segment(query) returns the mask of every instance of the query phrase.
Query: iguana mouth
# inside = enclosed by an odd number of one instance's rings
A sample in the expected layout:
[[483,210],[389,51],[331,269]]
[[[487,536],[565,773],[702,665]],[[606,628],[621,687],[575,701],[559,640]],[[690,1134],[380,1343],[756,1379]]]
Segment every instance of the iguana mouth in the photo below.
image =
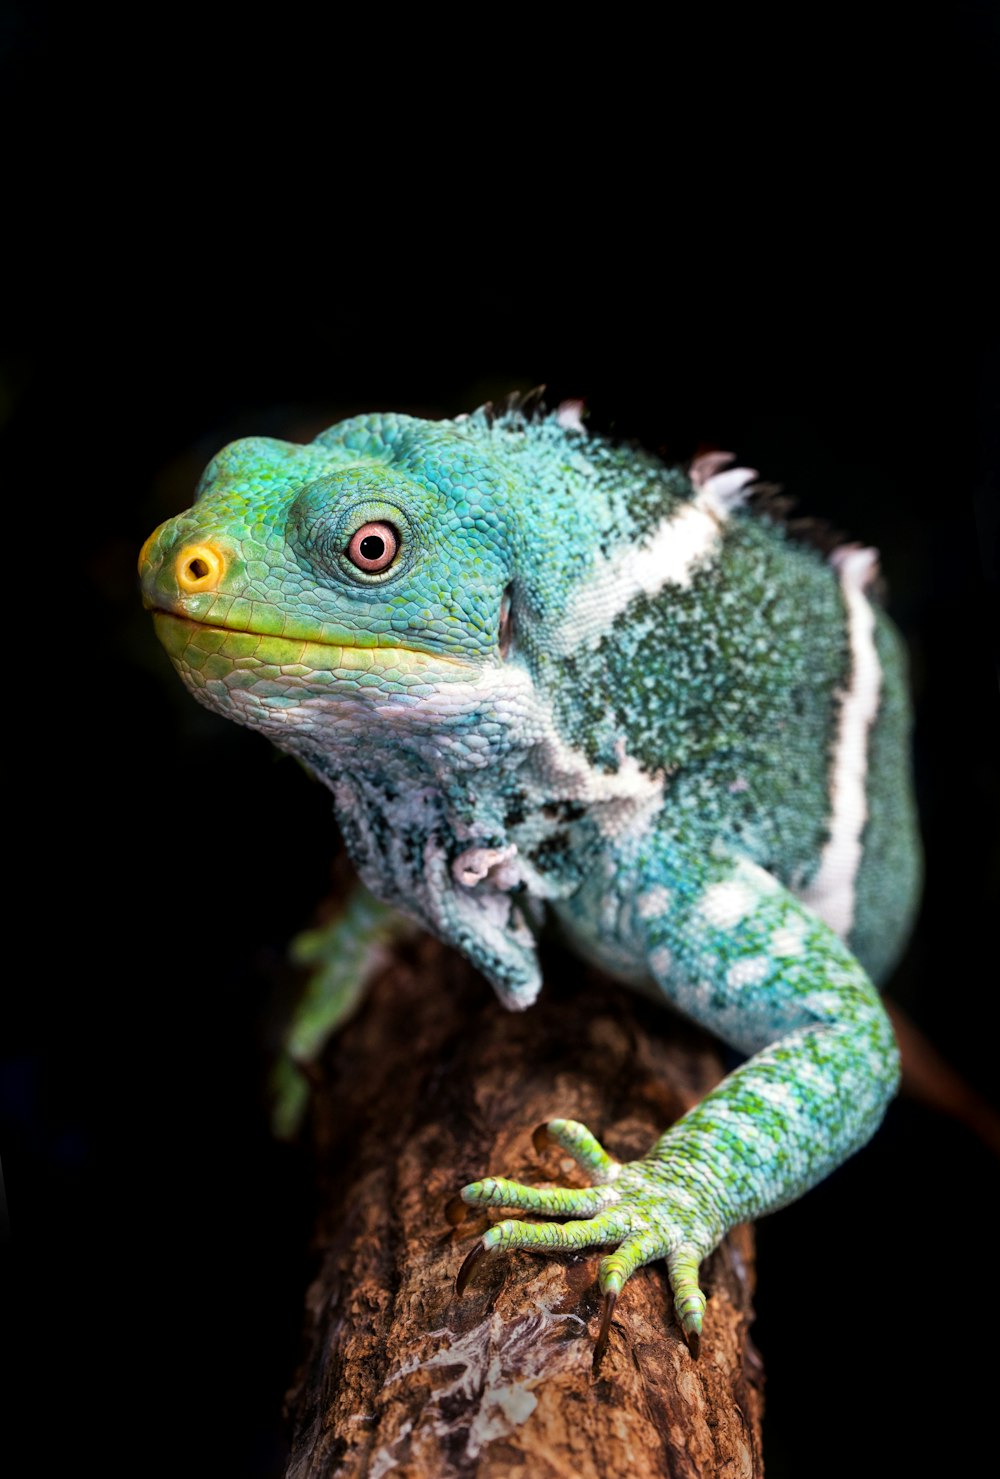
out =
[[480,668],[466,659],[414,647],[378,637],[376,643],[359,644],[348,640],[290,637],[247,628],[237,628],[199,621],[159,608],[151,608],[158,637],[170,655],[191,664],[195,655],[235,664],[242,661],[290,670],[287,676],[304,676],[309,672],[339,670],[380,673],[393,669],[405,672],[446,667],[453,669],[455,678],[473,677]]

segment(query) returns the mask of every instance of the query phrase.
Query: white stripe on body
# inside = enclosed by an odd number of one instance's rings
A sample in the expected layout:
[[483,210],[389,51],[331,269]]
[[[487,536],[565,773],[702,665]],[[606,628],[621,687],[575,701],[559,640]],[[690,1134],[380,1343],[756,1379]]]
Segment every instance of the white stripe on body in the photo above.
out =
[[854,923],[855,885],[862,854],[861,838],[868,814],[866,791],[869,731],[879,708],[882,673],[874,641],[875,615],[864,593],[877,571],[877,551],[852,544],[834,551],[830,559],[838,573],[846,609],[851,671],[847,686],[841,691],[838,724],[831,766],[829,837],[821,853],[819,869],[807,889],[799,891],[799,897],[844,939]]
[[746,500],[748,487],[758,476],[754,470],[743,468],[720,470],[732,454],[713,453],[697,460],[689,471],[697,494],[663,521],[641,542],[629,541],[606,556],[598,553],[586,581],[569,597],[564,616],[550,634],[554,652],[565,656],[585,646],[593,646],[610,631],[619,615],[640,595],[655,596],[667,583],[685,589],[697,569],[715,551],[721,540],[724,525],[732,510]]

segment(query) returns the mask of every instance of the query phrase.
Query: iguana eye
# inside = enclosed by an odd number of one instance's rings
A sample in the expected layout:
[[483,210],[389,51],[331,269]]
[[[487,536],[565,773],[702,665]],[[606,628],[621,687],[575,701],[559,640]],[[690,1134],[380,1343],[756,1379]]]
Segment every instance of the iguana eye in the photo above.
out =
[[367,573],[377,573],[386,569],[393,562],[399,547],[399,536],[391,525],[381,522],[371,522],[363,525],[352,535],[346,550],[347,556],[357,568]]

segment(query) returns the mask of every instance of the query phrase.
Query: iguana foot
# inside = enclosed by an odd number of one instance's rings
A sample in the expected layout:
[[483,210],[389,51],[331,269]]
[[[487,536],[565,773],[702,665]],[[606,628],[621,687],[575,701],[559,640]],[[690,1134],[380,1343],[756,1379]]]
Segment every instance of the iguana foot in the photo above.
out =
[[706,1301],[698,1283],[698,1266],[720,1239],[722,1229],[703,1192],[691,1189],[699,1184],[691,1165],[678,1158],[676,1165],[661,1151],[623,1165],[610,1156],[585,1126],[570,1120],[552,1120],[534,1132],[536,1149],[550,1139],[568,1153],[595,1184],[588,1189],[540,1188],[493,1176],[466,1186],[448,1208],[449,1221],[460,1221],[460,1206],[515,1208],[539,1214],[572,1217],[574,1221],[537,1223],[514,1219],[493,1224],[482,1236],[463,1263],[456,1281],[457,1294],[462,1295],[476,1266],[491,1252],[502,1249],[557,1250],[619,1246],[598,1264],[598,1283],[604,1298],[601,1327],[594,1356],[595,1371],[606,1349],[615,1303],[628,1277],[639,1267],[658,1258],[665,1258],[677,1315],[692,1355],[698,1357]]

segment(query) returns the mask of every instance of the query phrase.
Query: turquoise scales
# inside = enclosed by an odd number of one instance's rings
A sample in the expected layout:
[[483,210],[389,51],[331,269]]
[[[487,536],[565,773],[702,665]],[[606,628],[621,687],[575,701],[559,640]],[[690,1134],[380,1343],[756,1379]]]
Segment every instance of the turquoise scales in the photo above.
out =
[[304,1091],[291,1063],[310,1060],[357,995],[370,942],[392,934],[390,909],[402,911],[466,953],[512,1009],[528,1007],[541,989],[534,938],[548,910],[581,955],[672,1004],[748,1057],[639,1161],[619,1166],[577,1122],[555,1119],[545,1129],[591,1176],[590,1190],[542,1190],[491,1177],[463,1189],[462,1202],[564,1215],[568,1222],[500,1221],[485,1233],[458,1278],[493,1247],[605,1247],[598,1277],[606,1297],[599,1358],[617,1293],[636,1266],[665,1257],[682,1326],[696,1351],[704,1312],[697,1267],[731,1225],[791,1201],[872,1135],[897,1084],[896,1044],[875,990],[904,943],[919,886],[919,854],[907,764],[908,711],[899,638],[870,596],[873,552],[845,545],[826,560],[753,503],[753,475],[713,453],[682,472],[641,451],[587,435],[575,402],[549,415],[518,405],[435,423],[397,415],[359,416],[331,428],[306,447],[255,438],[224,448],[205,473],[195,506],[151,535],[141,558],[145,597],[176,667],[196,698],[293,752],[331,788],[339,824],[364,885],[340,923],[304,946],[317,967],[279,1082],[286,1122],[299,1111]]

